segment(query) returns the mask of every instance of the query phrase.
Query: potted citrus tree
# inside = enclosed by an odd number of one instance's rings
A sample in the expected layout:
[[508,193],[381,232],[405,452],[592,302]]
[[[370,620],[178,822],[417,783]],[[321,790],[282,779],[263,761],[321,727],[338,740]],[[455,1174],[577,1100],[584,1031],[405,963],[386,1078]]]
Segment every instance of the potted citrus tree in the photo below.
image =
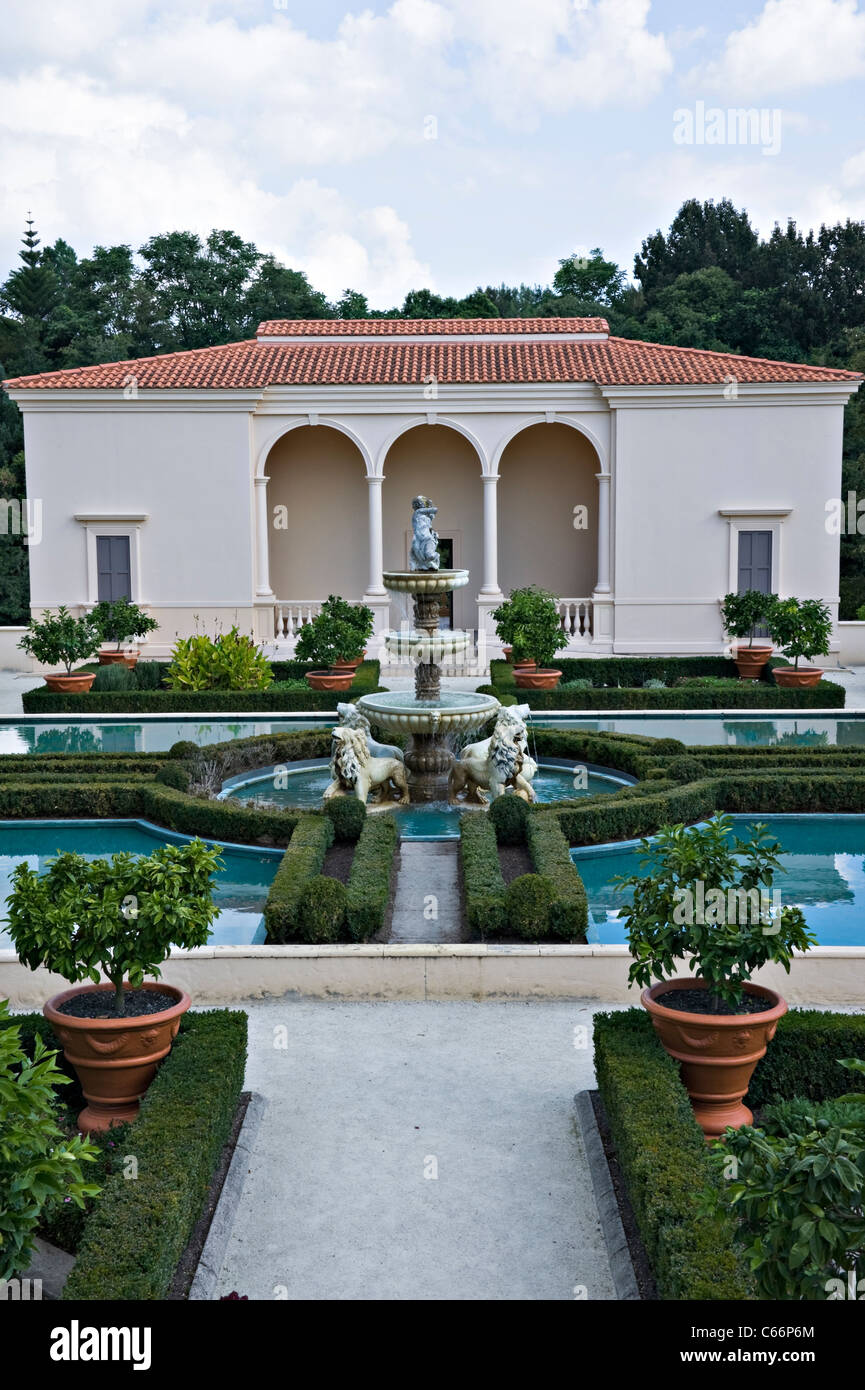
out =
[[[104,1130],[113,1123],[132,1120],[160,1062],[168,1053],[191,998],[182,988],[160,982],[160,967],[174,944],[186,950],[206,944],[217,910],[213,902],[211,876],[221,865],[218,850],[197,839],[181,846],[168,845],[145,857],[126,853],[91,861],[75,853],[58,854],[41,877],[24,862],[15,867],[8,905],[8,930],[20,960],[33,970],[43,966],[74,984],[86,979],[93,983],[55,994],[42,1009],[77,1073],[88,1104],[77,1120],[82,1133]],[[109,983],[100,983],[101,971]]]
[[295,646],[295,656],[297,660],[314,662],[321,669],[306,673],[307,683],[314,689],[321,690],[342,691],[350,688],[356,671],[363,658],[365,645],[373,630],[374,616],[372,610],[364,605],[354,605],[336,595],[329,595],[316,616],[302,627]]
[[55,613],[44,611],[41,620],[32,618],[17,646],[42,665],[54,665],[62,663],[66,672],[56,672],[44,676],[46,688],[53,691],[77,693],[89,691],[95,676],[95,672],[71,672],[75,663],[85,661],[95,655],[99,647],[100,633],[90,615],[85,615],[77,618],[62,604]]
[[520,688],[539,689],[553,689],[561,678],[561,670],[552,667],[556,652],[567,646],[567,638],[561,625],[556,597],[548,591],[533,585],[511,591],[509,600],[491,613],[499,636],[507,635],[512,645],[515,684]]
[[811,666],[799,667],[801,657],[810,662],[816,656],[822,656],[828,653],[832,629],[832,621],[828,606],[818,600],[789,598],[778,600],[772,608],[768,621],[773,640],[787,658],[793,658],[793,666],[776,666],[772,673],[777,684],[782,687],[808,688],[818,684],[824,673],[823,669]]
[[133,669],[141,652],[134,650],[122,651],[123,644],[156,630],[159,623],[125,597],[114,601],[101,600],[92,610],[92,618],[104,642],[115,642],[114,650],[100,650],[98,656],[99,664],[122,664]]
[[[740,677],[744,679],[758,679],[772,652],[772,642],[754,642],[757,627],[767,624],[770,613],[778,596],[751,589],[738,593],[727,593],[721,605],[721,614],[724,631],[737,644],[733,650],[733,657]],[[747,646],[737,645],[748,638]]]
[[[789,973],[794,950],[806,950],[815,943],[800,908],[769,901],[774,877],[781,870],[778,842],[769,839],[765,825],[753,824],[748,842],[732,836],[732,818],[718,813],[702,827],[666,826],[652,840],[642,839],[641,872],[614,878],[620,890],[632,890],[632,902],[623,915],[632,957],[628,982],[644,986],[641,998],[664,1048],[678,1063],[698,1121],[708,1139],[717,1138],[729,1126],[736,1128],[752,1122],[752,1113],[743,1103],[755,1065],[764,1054],[787,1007],[780,993],[750,980],[754,971],[772,961]],[[693,973],[688,979],[675,976],[684,959]]]

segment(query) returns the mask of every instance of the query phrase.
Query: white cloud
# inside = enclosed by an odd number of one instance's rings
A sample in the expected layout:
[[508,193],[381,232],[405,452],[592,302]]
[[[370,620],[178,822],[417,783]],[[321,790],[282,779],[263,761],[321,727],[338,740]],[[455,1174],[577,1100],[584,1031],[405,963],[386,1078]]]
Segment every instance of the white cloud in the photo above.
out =
[[755,21],[728,35],[721,58],[690,75],[692,80],[724,93],[729,100],[757,101],[774,94],[844,82],[865,74],[865,13],[858,8],[856,0],[769,0]]

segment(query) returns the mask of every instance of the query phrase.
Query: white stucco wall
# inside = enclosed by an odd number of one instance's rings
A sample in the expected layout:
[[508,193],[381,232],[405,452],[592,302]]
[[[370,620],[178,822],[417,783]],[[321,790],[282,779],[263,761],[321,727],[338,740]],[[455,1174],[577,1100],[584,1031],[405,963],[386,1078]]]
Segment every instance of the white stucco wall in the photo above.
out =
[[203,619],[220,608],[228,616],[237,605],[248,608],[253,600],[249,411],[152,410],[124,401],[98,410],[25,411],[25,443],[28,497],[42,499],[43,540],[30,550],[32,608],[82,604],[88,601],[85,528],[75,515],[140,514],[148,518],[140,525],[141,602],[151,606],[165,623],[173,626],[173,611],[201,611]]
[[614,549],[615,649],[622,652],[719,649],[723,641],[717,599],[736,586],[736,546],[731,559],[730,521],[718,513],[723,509],[790,510],[787,517],[736,518],[743,529],[778,529],[776,585],[780,594],[820,598],[837,614],[839,538],[826,532],[826,500],[840,495],[842,409],[837,405],[768,405],[732,402],[691,408],[636,407],[617,410],[614,488],[615,542]]

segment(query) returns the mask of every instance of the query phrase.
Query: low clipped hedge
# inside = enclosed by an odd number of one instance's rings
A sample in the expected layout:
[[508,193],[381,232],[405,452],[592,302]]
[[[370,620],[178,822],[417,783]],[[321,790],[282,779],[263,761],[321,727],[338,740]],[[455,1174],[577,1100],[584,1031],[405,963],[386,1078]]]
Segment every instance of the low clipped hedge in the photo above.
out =
[[229,1138],[244,1080],[247,1040],[247,1018],[245,1012],[219,1010],[185,1015],[171,1052],[145,1096],[129,1142],[138,1163],[138,1178],[131,1182],[119,1172],[112,1175],[86,1221],[74,1266],[62,1294],[65,1301],[149,1301],[165,1299],[178,1263],[201,1212],[222,1149]]
[[563,940],[584,942],[588,921],[588,903],[584,884],[570,856],[568,842],[553,811],[534,809],[526,820],[526,844],[536,872],[550,886],[551,894],[547,917],[549,934]]
[[333,842],[334,832],[333,822],[327,816],[311,813],[302,813],[298,818],[287,848],[270,888],[264,909],[264,916],[268,942],[283,943],[290,940],[303,940],[303,921],[300,909],[303,893],[310,881],[320,875],[328,849]]
[[[719,1181],[675,1065],[660,1045],[648,1015],[641,1008],[595,1015],[595,1068],[622,1174],[662,1299],[755,1299],[755,1287],[734,1249],[734,1216],[728,1209],[709,1217],[696,1209],[701,1192]],[[865,1016],[809,1010],[790,1010],[779,1022],[777,1033],[755,1071],[746,1099],[753,1109],[797,1097],[820,1101],[836,1097],[851,1090],[850,1074],[836,1064],[840,1057],[865,1058]]]
[[478,812],[464,812],[460,819],[460,858],[466,919],[470,931],[482,938],[500,935],[507,929],[507,917],[505,901],[506,888],[500,865],[495,828],[489,816]]
[[[289,712],[334,710],[338,700],[352,701],[362,694],[368,694],[378,689],[380,666],[377,660],[360,664],[349,691],[338,694],[281,684],[279,680],[267,690],[232,691],[228,690],[195,691],[158,689],[70,693],[48,691],[44,685],[23,693],[22,697],[24,713],[84,715],[106,713]],[[275,663],[274,675],[280,667],[289,663]],[[314,668],[299,663],[302,672]]]
[[387,812],[366,817],[357,843],[348,882],[345,919],[348,935],[353,942],[367,941],[384,928],[389,903],[399,837],[396,818]]
[[703,1215],[698,1207],[701,1192],[720,1181],[707,1157],[705,1141],[679,1076],[677,1064],[663,1051],[647,1015],[639,1009],[594,1015],[595,1069],[619,1163],[661,1300],[743,1300],[756,1296],[748,1270],[733,1248],[734,1224],[731,1214]]

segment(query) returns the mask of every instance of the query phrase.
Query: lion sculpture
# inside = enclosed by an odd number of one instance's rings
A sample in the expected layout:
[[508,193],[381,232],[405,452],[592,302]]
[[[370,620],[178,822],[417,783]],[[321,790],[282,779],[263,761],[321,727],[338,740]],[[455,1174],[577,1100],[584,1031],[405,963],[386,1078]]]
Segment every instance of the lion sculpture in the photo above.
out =
[[405,805],[409,803],[409,793],[405,766],[398,757],[375,757],[370,754],[366,736],[362,730],[337,725],[332,732],[332,750],[330,767],[332,780],[323,795],[324,801],[339,795],[353,795],[365,804],[372,791],[374,802],[392,801],[395,793],[399,793],[396,804]]
[[528,713],[527,705],[500,708],[492,734],[488,738],[465,747],[458,761],[453,764],[449,777],[449,802],[457,805],[462,797],[465,802],[483,805],[510,791],[530,803],[536,799],[532,781],[537,772],[537,764],[528,754],[528,740],[525,717]]
[[370,722],[361,710],[354,703],[337,703],[337,709],[340,725],[345,727],[362,731],[366,737],[367,747],[371,756],[379,758],[394,758],[404,762],[404,755],[401,749],[393,745],[382,744],[372,738]]

